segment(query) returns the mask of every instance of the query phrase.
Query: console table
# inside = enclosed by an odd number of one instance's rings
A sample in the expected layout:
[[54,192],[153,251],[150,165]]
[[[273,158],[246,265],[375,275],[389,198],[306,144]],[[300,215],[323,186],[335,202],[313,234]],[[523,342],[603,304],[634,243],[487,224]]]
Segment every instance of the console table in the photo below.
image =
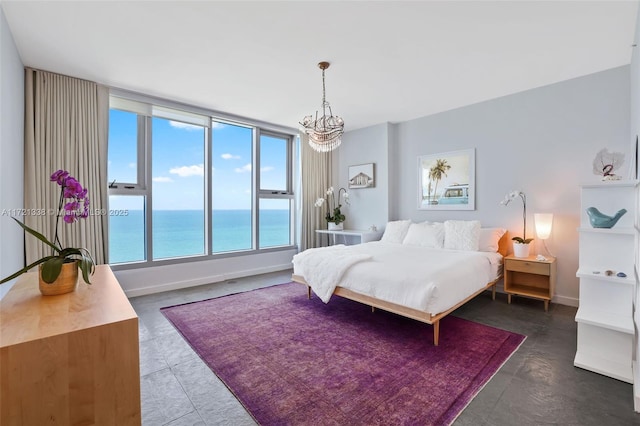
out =
[[37,272],[24,274],[0,302],[0,422],[3,426],[56,424],[65,425],[87,424],[106,425],[141,425],[138,318],[109,266],[101,264],[91,278],[92,285],[85,284],[81,277],[75,292],[54,296],[43,296],[39,293]]
[[327,235],[327,244],[337,244],[341,238],[343,244],[348,245],[350,240],[353,244],[360,244],[372,241],[375,241],[380,239],[382,235],[382,231],[360,230],[316,230],[315,232],[319,234],[323,234]]

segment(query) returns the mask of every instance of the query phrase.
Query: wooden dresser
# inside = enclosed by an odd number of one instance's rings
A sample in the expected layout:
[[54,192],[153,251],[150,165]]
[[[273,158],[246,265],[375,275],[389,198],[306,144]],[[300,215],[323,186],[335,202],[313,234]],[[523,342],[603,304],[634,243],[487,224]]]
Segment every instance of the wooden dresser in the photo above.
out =
[[93,285],[86,285],[81,279],[75,292],[56,296],[42,296],[39,291],[37,273],[24,274],[0,302],[0,424],[5,425],[141,425],[138,318],[109,266],[100,265],[91,279]]

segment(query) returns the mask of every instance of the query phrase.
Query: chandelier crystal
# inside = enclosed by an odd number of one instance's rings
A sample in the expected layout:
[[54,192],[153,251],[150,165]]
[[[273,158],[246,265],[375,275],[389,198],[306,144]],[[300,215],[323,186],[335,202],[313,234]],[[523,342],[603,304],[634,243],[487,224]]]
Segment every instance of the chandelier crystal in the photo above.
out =
[[[322,103],[322,116],[318,119],[318,111],[316,111],[315,118],[311,115],[305,116],[300,123],[303,127],[303,131],[309,136],[309,145],[315,150],[319,152],[328,152],[337,148],[341,143],[341,138],[344,131],[344,121],[340,116],[333,116],[329,102],[326,101],[325,86],[325,70],[330,66],[330,62],[320,62],[318,66],[322,71],[322,86],[323,90]],[[327,109],[329,114],[327,116]]]

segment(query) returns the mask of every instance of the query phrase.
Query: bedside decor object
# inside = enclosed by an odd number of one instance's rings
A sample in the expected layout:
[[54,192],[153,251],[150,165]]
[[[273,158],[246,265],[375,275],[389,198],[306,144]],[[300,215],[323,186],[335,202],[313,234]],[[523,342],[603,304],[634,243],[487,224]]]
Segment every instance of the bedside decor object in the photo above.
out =
[[418,156],[418,209],[423,210],[475,210],[475,149],[464,150]]
[[595,207],[590,207],[586,209],[587,215],[588,213],[590,223],[593,228],[612,228],[618,221],[627,211],[627,210],[623,208],[617,212],[614,216],[609,216],[602,213]]
[[326,201],[328,203],[328,209],[325,218],[328,223],[328,230],[343,230],[343,223],[346,219],[345,215],[341,212],[342,205],[340,202],[340,197],[342,197],[347,205],[349,205],[349,194],[347,190],[343,188],[338,189],[338,196],[336,200],[336,194],[333,187],[330,187],[326,192],[326,198],[318,198],[315,203],[315,207],[322,207]]
[[359,165],[349,166],[348,171],[349,189],[368,188],[372,188],[375,186],[374,173],[374,163],[373,163]]
[[94,272],[95,262],[90,252],[84,248],[63,247],[58,236],[58,226],[60,217],[63,216],[63,221],[68,224],[72,224],[78,220],[89,216],[89,200],[87,192],[77,180],[64,170],[58,170],[51,175],[50,181],[55,182],[61,187],[58,205],[56,211],[55,233],[53,241],[48,240],[45,236],[29,227],[18,220],[13,218],[26,232],[32,235],[52,249],[52,254],[44,257],[23,268],[15,273],[1,280],[0,284],[7,282],[28,271],[32,268],[39,265],[40,289],[43,295],[63,294],[74,290],[77,282],[79,267],[85,283],[90,284],[89,277]]
[[549,255],[554,256],[549,250],[546,244],[546,240],[550,237],[552,228],[553,218],[553,214],[549,213],[535,213],[534,217],[536,232],[538,239],[542,241],[544,248]]
[[601,175],[603,181],[614,180],[620,180],[622,177],[613,173],[618,170],[624,163],[624,154],[616,152],[610,152],[605,148],[604,148],[598,152],[593,162],[593,173],[597,175]]
[[[328,152],[333,150],[340,146],[341,142],[341,137],[344,131],[344,122],[342,118],[338,116],[333,116],[329,102],[326,101],[325,78],[325,70],[329,68],[330,63],[322,61],[317,65],[322,71],[322,116],[318,119],[318,111],[316,111],[315,118],[311,115],[305,116],[301,122],[302,129],[309,137],[309,144],[315,151],[322,152]],[[326,114],[328,109],[329,115]]]
[[514,199],[518,197],[522,198],[523,206],[523,237],[513,237],[512,240],[514,241],[513,245],[514,253],[515,257],[521,258],[525,258],[529,256],[529,243],[534,240],[531,238],[526,239],[526,196],[523,191],[518,190],[514,190],[505,195],[505,198],[499,203],[504,206],[509,204]]

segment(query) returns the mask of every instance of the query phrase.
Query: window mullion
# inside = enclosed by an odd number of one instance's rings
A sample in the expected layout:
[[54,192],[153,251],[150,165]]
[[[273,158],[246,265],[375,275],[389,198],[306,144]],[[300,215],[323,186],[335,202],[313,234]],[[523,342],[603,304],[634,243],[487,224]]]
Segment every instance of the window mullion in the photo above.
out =
[[145,186],[144,185],[146,195],[145,200],[145,248],[146,262],[148,263],[153,261],[153,240],[152,236],[153,224],[153,213],[152,205],[153,207],[152,180],[152,153],[153,149],[152,138],[152,117],[145,117],[144,124],[144,154]]
[[210,120],[205,132],[205,192],[204,190],[205,202],[205,253],[209,255],[213,254],[213,140],[212,121]]
[[253,249],[260,249],[259,232],[259,225],[260,215],[259,211],[260,185],[260,139],[261,133],[259,128],[254,128],[253,133],[253,148],[252,171],[252,186],[253,184],[252,193],[252,202],[253,222],[252,227]]

